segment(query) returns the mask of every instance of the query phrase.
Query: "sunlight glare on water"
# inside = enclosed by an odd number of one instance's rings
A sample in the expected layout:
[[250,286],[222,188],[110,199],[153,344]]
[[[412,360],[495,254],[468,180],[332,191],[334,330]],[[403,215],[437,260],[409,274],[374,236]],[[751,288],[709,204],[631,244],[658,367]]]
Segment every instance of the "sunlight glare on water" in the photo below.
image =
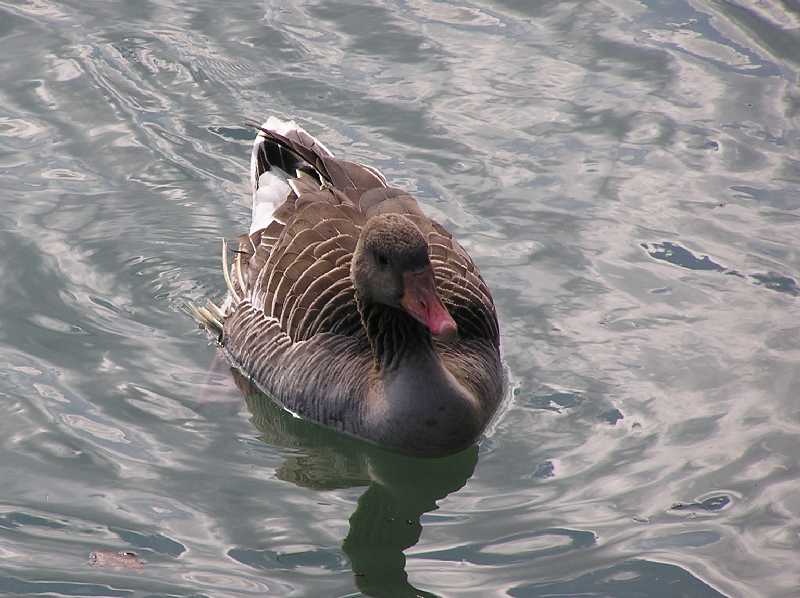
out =
[[[797,596],[800,585],[800,467],[798,255],[800,10],[791,1],[525,1],[217,2],[0,0],[0,171],[5,209],[0,214],[0,390],[5,406],[0,428],[0,594],[17,596],[660,596]],[[270,115],[294,118],[338,154],[380,168],[392,184],[412,192],[470,251],[495,295],[512,389],[505,410],[479,448],[445,459],[417,460],[386,453],[294,419],[256,395],[231,373],[183,309],[187,303],[222,298],[219,237],[234,238],[248,229],[248,165],[252,132],[241,123]]]

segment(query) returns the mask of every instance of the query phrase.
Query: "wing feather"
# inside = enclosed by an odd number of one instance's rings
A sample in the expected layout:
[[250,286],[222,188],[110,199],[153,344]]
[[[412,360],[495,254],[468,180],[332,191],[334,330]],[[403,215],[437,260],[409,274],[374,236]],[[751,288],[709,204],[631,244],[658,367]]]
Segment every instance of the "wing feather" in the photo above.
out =
[[350,275],[351,260],[362,228],[371,216],[383,213],[400,213],[414,221],[428,240],[430,257],[439,294],[459,327],[460,336],[467,341],[499,343],[497,320],[492,297],[473,260],[442,225],[426,217],[413,197],[399,189],[389,187],[384,176],[372,167],[337,158],[323,145],[297,125],[270,119],[259,131],[253,152],[251,173],[256,193],[260,176],[274,168],[286,173],[286,198],[274,210],[269,225],[240,238],[232,284],[243,300],[229,303],[223,331],[227,346],[238,348],[237,362],[252,375],[265,379],[275,358],[300,359],[303,344],[313,339],[335,344],[334,338],[351,338],[345,346],[368,350]]

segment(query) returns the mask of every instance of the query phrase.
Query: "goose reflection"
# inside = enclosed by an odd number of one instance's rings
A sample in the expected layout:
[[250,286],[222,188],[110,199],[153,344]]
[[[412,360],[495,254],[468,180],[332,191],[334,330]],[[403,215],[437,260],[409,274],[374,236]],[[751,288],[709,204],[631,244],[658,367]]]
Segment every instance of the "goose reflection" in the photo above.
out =
[[414,587],[407,579],[404,551],[417,543],[422,532],[421,515],[437,508],[437,501],[462,488],[473,473],[477,460],[477,446],[452,456],[436,459],[420,459],[397,454],[342,435],[317,425],[292,417],[254,387],[246,377],[234,371],[237,385],[245,397],[254,424],[263,434],[262,439],[272,445],[303,450],[302,454],[288,456],[276,472],[278,478],[306,488],[318,490],[367,486],[349,520],[349,531],[342,544],[342,548],[349,559],[358,589],[366,595],[378,597],[433,596]]

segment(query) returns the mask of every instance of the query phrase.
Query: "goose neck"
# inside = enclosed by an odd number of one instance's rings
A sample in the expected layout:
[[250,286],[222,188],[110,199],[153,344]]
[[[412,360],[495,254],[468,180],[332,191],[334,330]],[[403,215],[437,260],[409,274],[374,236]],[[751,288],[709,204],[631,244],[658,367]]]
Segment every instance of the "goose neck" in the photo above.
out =
[[434,360],[435,356],[433,345],[429,331],[421,324],[401,310],[378,304],[363,304],[359,301],[359,310],[371,348],[376,367],[380,371],[396,370],[402,365],[411,362]]

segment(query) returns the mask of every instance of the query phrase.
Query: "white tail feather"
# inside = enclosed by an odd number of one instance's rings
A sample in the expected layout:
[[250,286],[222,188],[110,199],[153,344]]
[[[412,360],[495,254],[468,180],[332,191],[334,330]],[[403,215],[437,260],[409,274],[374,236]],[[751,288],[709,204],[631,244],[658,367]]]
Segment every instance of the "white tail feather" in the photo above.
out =
[[[255,138],[251,154],[251,184],[253,200],[250,233],[266,227],[273,221],[273,211],[283,203],[291,190],[285,179],[290,173],[284,173],[278,168],[259,174],[258,169],[258,154],[266,138],[263,132],[259,131]],[[284,121],[271,115],[260,127],[284,136],[294,131],[299,131],[313,138],[318,152],[333,156],[332,152],[321,142],[309,134],[294,121]]]
[[252,218],[250,230],[251,234],[257,230],[265,228],[272,222],[274,210],[285,201],[291,189],[284,179],[273,173],[275,171],[269,171],[262,174],[259,180],[259,185],[253,196]]

